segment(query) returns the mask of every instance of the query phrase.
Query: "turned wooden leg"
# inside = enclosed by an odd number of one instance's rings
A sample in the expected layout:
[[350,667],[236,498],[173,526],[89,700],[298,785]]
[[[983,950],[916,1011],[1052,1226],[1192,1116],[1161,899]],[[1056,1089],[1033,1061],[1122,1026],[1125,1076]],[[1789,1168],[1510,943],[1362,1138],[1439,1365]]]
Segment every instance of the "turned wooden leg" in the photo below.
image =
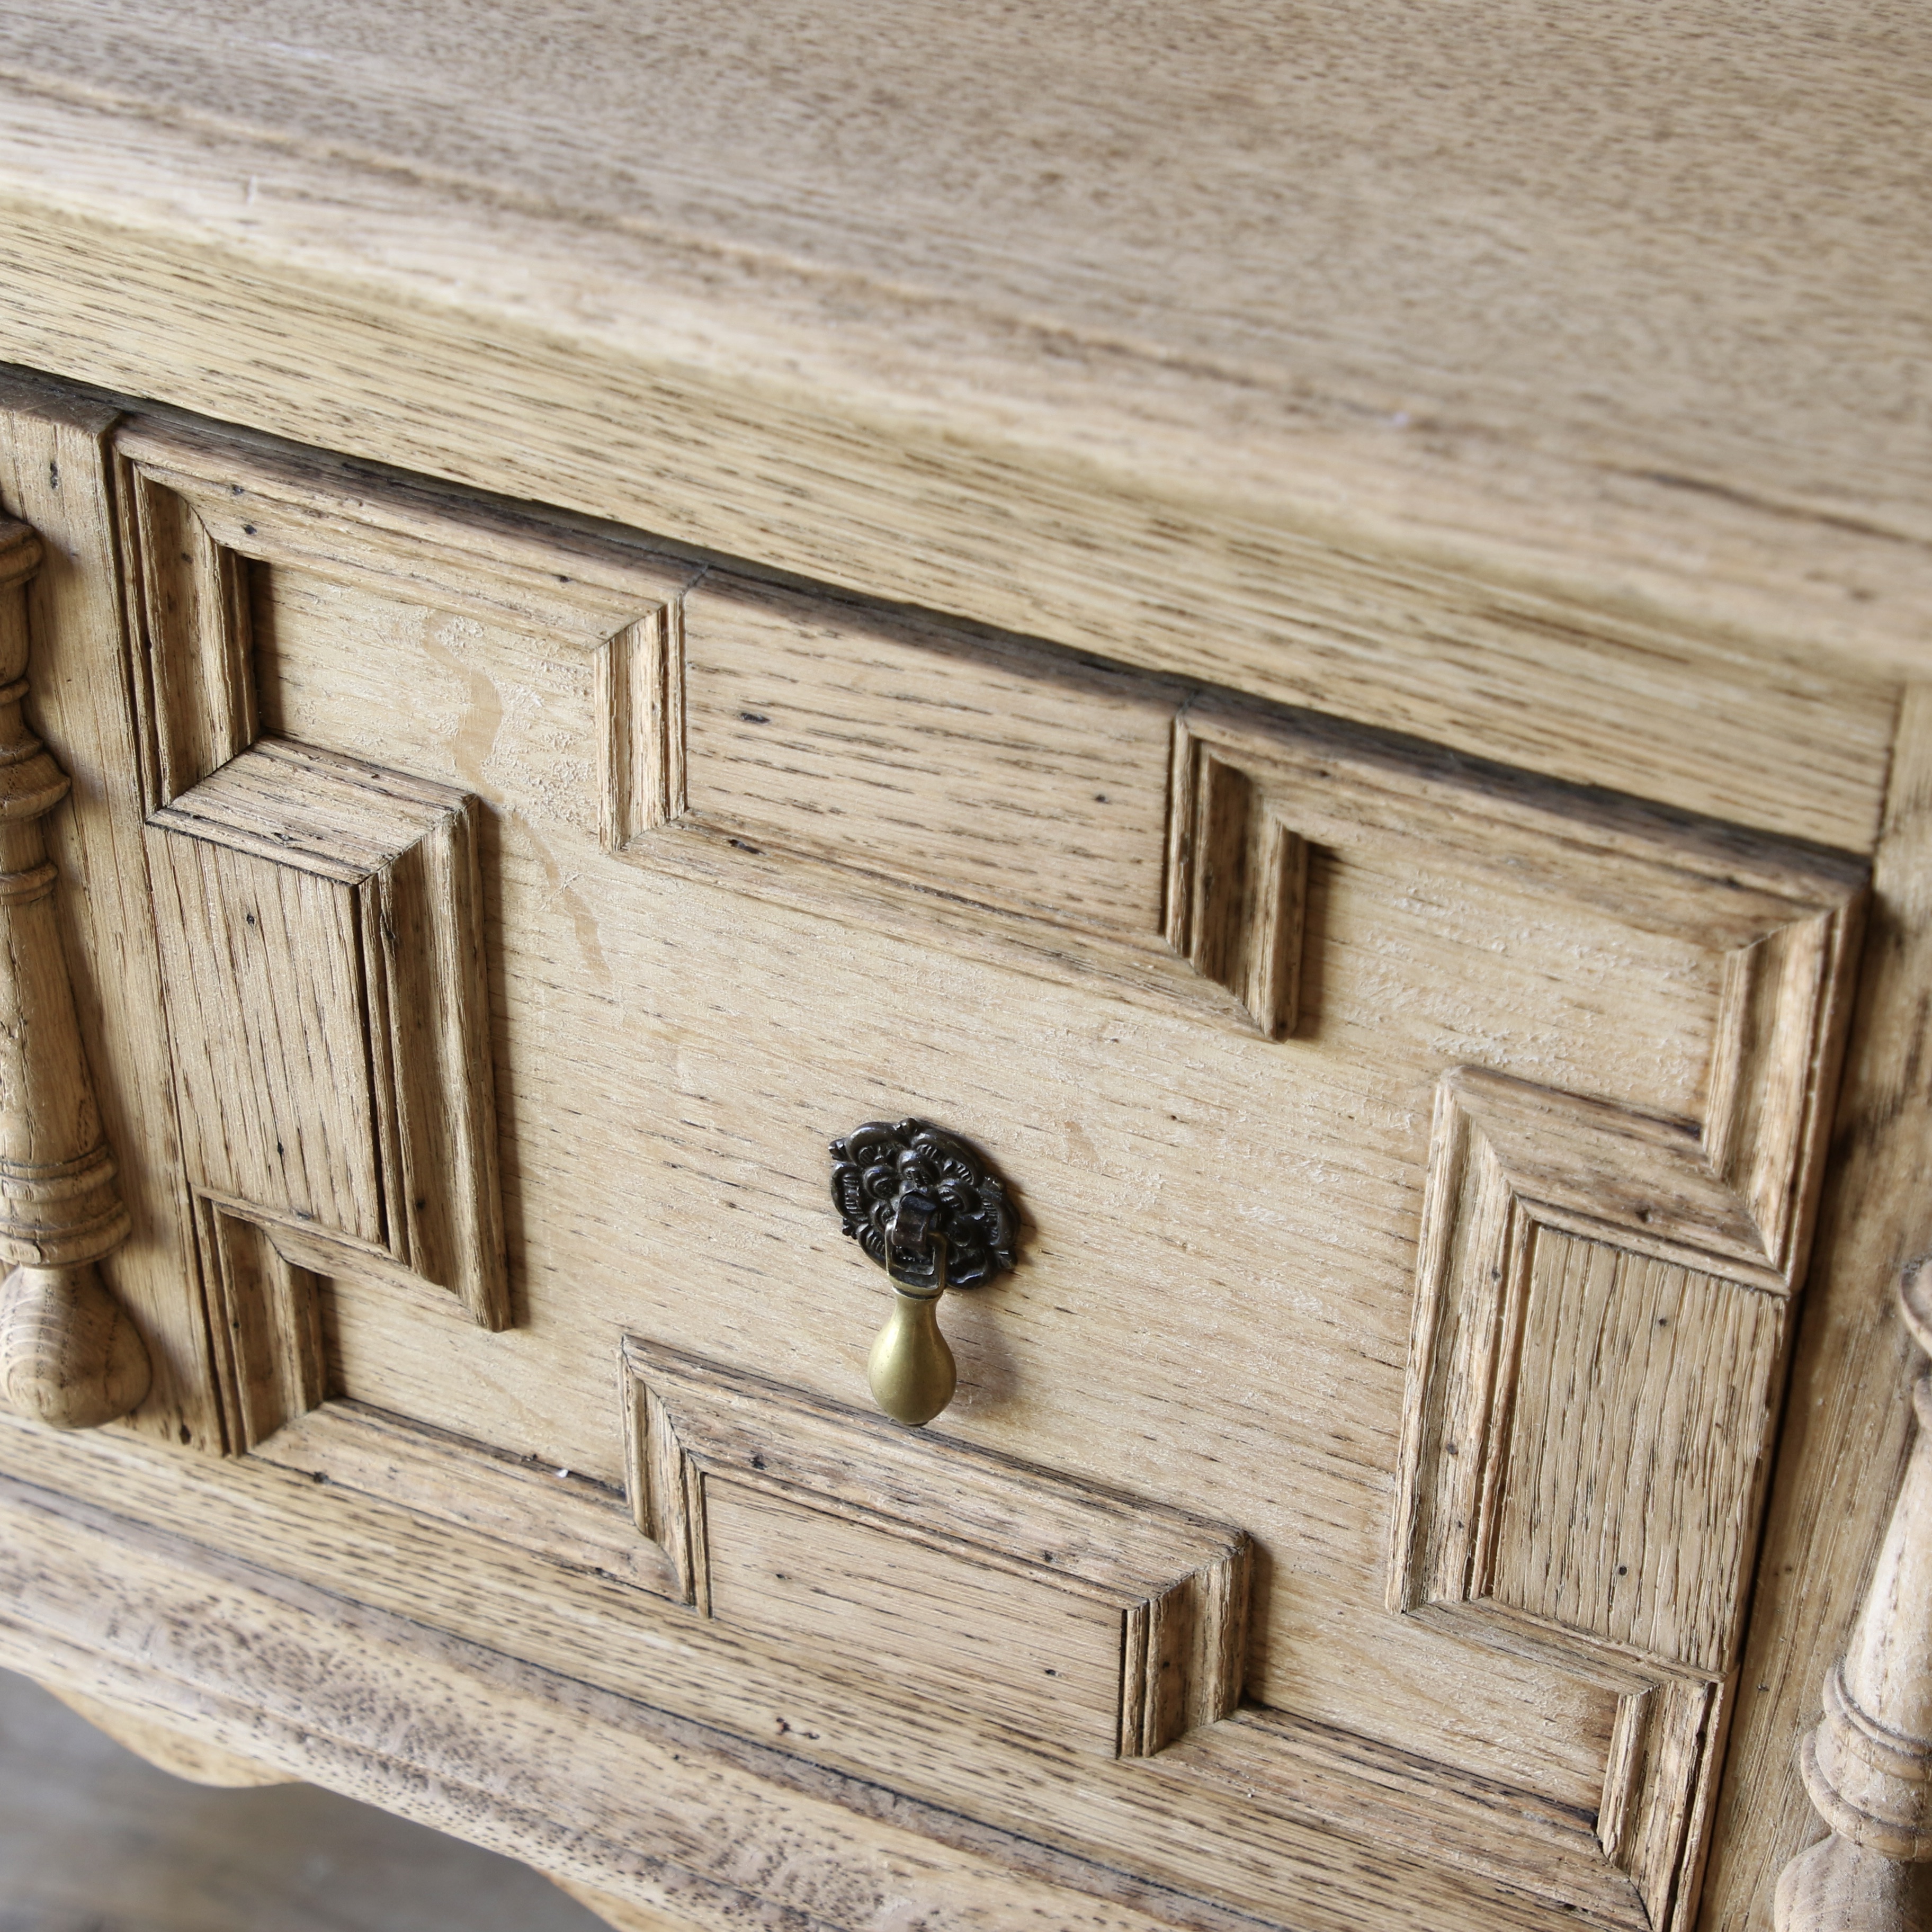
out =
[[0,1290],[0,1393],[18,1411],[56,1428],[92,1427],[130,1410],[147,1392],[150,1364],[142,1340],[104,1286],[96,1264],[124,1239],[130,1222],[116,1189],[83,1049],[55,906],[57,871],[47,856],[42,820],[67,795],[68,781],[24,720],[27,649],[26,584],[40,559],[38,540],[23,526],[0,522],[0,1260],[14,1268]]
[[[1921,1375],[1912,1391],[1918,1430],[1881,1552],[1844,1655],[1824,1684],[1825,1716],[1804,1744],[1803,1771],[1808,1791],[1832,1834],[1792,1860],[1780,1878],[1775,1906],[1777,1932],[1932,1932],[1932,1376]],[[1921,1349],[1932,1354],[1932,1264],[1909,1269],[1900,1288],[1907,1324]]]

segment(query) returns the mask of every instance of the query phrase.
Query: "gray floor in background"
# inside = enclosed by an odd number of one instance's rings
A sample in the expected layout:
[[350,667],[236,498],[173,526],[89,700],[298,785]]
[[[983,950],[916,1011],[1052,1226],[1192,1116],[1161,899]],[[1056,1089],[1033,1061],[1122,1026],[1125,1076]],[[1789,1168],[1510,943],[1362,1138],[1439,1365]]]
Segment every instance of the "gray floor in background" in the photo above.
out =
[[0,1932],[608,1932],[608,1928],[527,1868],[310,1786],[239,1790],[202,1788],[155,1769],[106,1738],[30,1682],[0,1672]]

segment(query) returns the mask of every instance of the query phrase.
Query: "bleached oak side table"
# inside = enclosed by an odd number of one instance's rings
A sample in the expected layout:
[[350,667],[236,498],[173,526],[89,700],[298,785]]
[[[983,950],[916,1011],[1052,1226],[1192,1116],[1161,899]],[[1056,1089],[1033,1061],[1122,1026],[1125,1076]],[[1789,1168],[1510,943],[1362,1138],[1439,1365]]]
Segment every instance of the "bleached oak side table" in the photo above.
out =
[[1034,9],[182,4],[27,0],[0,29],[0,1658],[199,1775],[314,1779],[526,1858],[625,1926],[1232,1931],[1246,1928],[1925,1928],[1932,1731],[1931,1478],[1913,1418],[1932,1232],[1932,514],[1926,396],[1932,23],[1878,6]]

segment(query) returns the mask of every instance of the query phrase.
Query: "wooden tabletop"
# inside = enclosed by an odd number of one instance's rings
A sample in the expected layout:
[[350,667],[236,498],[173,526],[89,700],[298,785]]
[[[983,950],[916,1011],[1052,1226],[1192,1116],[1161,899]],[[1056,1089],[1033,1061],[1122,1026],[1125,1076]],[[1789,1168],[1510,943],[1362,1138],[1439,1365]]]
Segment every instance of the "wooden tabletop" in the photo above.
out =
[[[1899,664],[1923,662],[1932,628],[1932,444],[1927,358],[1932,312],[1932,12],[1880,0],[1654,6],[1647,0],[1362,0],[1286,7],[1208,0],[1170,8],[1056,0],[977,9],[920,0],[14,0],[0,19],[0,188],[16,292],[0,353],[124,381],[44,238],[92,224],[334,292],[372,314],[413,304],[496,343],[534,333],[674,390],[750,398],[891,500],[894,451],[941,470],[992,461],[1094,500],[1158,504],[1218,530],[1273,531]],[[160,353],[159,387],[199,407],[219,397]],[[788,553],[777,559],[872,578],[858,563]],[[1038,540],[1023,504],[1008,506],[1018,544]]]

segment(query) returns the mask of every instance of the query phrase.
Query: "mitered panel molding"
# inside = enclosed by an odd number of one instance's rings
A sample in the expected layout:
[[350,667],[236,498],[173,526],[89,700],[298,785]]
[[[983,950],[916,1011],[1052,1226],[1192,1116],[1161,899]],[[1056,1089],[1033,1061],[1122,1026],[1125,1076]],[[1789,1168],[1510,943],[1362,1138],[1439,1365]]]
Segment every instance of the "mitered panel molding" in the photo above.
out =
[[1442,1083],[1426,1195],[1392,1600],[1398,1608],[1481,1602],[1581,1641],[1664,1666],[1720,1676],[1730,1666],[1770,1422],[1772,1375],[1781,1348],[1790,1293],[1738,1198],[1704,1162],[1696,1136],[1681,1125],[1466,1068]]
[[1633,1876],[1654,1924],[1678,1924],[1690,1906],[1748,1589],[1816,1158],[1816,1117],[1828,1097],[1843,1018],[1840,979],[1855,935],[1832,930],[1856,915],[1850,899],[1838,912],[1795,922],[1756,946],[1750,971],[1726,973],[1718,1048],[1717,1159],[1708,1130],[1472,1068],[1456,1069],[1440,1083],[1426,1187],[1390,1571],[1390,1606],[1486,1643],[1560,1657],[1618,1689],[1621,1700],[1598,1820],[1605,1854]]
[[1598,1821],[1605,1856],[1631,1875],[1656,1924],[1690,1896],[1754,1546],[1792,1297],[1744,1206],[1704,1160],[1697,1135],[1685,1125],[1466,1068],[1442,1082],[1430,1160],[1390,1574],[1391,1607],[1442,1623],[1446,1634],[1556,1658],[1618,1691],[1620,1702]]
[[328,1377],[322,1330],[320,1279],[278,1247],[271,1228],[224,1203],[197,1195],[196,1224],[204,1300],[216,1366],[218,1397],[226,1448],[237,1455],[254,1450],[290,1423],[326,1400]]
[[1245,1659],[1250,1546],[1246,1534],[1164,1507],[1115,1496],[970,1445],[908,1432],[886,1420],[634,1336],[623,1343],[632,1503],[640,1531],[663,1550],[676,1594],[706,1615],[766,1634],[862,1652],[906,1684],[984,1706],[993,1717],[1047,1724],[1064,1741],[1112,1756],[1151,1756],[1190,1730],[1231,1714],[1238,1705]]
[[1249,773],[1189,731],[1184,710],[1174,728],[1165,919],[1167,940],[1201,974],[1234,995],[1265,1039],[1278,1040],[1292,1035],[1298,1024],[1308,866],[1307,845]]

